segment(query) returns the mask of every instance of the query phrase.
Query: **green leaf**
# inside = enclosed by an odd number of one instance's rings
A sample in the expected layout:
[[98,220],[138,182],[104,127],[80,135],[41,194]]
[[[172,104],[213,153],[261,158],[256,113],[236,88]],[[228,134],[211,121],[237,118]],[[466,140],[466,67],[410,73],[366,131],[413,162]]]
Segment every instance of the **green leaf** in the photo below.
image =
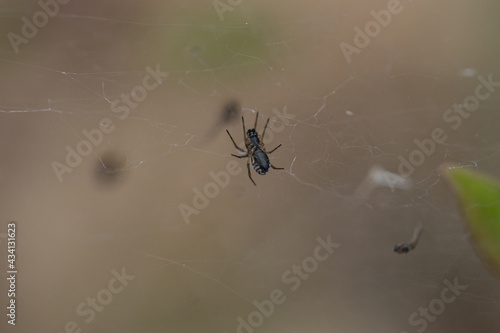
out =
[[476,248],[487,262],[492,265],[495,270],[500,271],[500,182],[493,178],[468,168],[452,167],[446,167],[445,172],[448,179],[456,191],[464,214],[466,218],[473,237],[475,241]]

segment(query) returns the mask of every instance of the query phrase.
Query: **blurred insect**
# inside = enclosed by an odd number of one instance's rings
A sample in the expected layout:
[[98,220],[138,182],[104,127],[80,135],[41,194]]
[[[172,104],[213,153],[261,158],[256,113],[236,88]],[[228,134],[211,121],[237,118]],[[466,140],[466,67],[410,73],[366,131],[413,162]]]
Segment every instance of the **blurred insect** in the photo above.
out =
[[414,232],[412,240],[408,243],[404,243],[400,244],[394,246],[394,251],[400,254],[405,253],[405,254],[414,249],[418,243],[421,233],[423,229],[422,223],[420,222],[415,229]]
[[216,123],[212,126],[210,130],[206,135],[206,139],[204,139],[204,143],[206,143],[214,138],[218,134],[221,125],[226,125],[226,126],[236,120],[241,114],[242,107],[240,103],[236,100],[231,100],[224,104],[222,110],[221,108],[220,114],[216,121]]
[[266,175],[270,167],[277,170],[285,169],[276,167],[271,164],[267,155],[272,153],[283,144],[280,144],[269,152],[266,151],[263,140],[269,122],[269,118],[268,118],[261,137],[256,130],[259,113],[257,111],[254,128],[245,131],[244,117],[242,116],[243,133],[245,141],[246,151],[236,145],[236,143],[227,129],[226,130],[236,149],[246,154],[240,155],[230,154],[233,156],[239,158],[243,158],[247,157],[247,165],[248,175],[253,184],[257,186],[251,176],[250,167],[250,159],[254,169],[259,175]]
[[241,106],[239,102],[235,100],[232,100],[225,104],[225,105],[221,114],[220,118],[220,122],[223,123],[228,123],[232,122],[236,120],[239,114],[241,114]]
[[107,149],[102,153],[101,157],[98,161],[96,171],[96,175],[98,183],[110,183],[115,182],[122,178],[127,164],[128,159],[126,153],[120,150],[116,149]]

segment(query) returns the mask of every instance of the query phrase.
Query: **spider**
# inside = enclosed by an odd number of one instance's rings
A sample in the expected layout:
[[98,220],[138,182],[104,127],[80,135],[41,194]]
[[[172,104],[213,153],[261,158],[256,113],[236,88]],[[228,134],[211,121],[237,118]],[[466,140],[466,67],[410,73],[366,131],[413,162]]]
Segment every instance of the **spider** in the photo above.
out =
[[250,160],[255,171],[261,175],[266,175],[270,167],[277,170],[281,170],[285,169],[276,167],[271,164],[267,155],[272,153],[283,144],[280,144],[269,152],[266,152],[263,141],[266,130],[269,122],[269,117],[263,131],[262,137],[258,134],[256,130],[259,113],[257,111],[254,128],[250,129],[246,132],[245,127],[244,118],[242,115],[242,121],[244,137],[245,141],[246,151],[237,146],[233,138],[227,129],[226,130],[236,149],[246,154],[240,155],[230,154],[233,156],[239,158],[243,158],[247,157],[247,165],[248,175],[253,184],[256,186],[256,184],[252,178],[250,170]]

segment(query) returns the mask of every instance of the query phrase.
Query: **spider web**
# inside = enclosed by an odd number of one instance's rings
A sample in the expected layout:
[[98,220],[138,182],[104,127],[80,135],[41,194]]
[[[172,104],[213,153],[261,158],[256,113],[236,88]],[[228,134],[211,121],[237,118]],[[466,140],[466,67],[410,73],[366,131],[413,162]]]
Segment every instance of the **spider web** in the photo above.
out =
[[[493,14],[499,9],[495,1],[374,1],[316,1],[312,3],[223,1],[71,2],[60,5],[33,37],[14,48],[8,37],[9,31],[22,36],[23,17],[32,22],[41,4],[24,5],[10,0],[2,5],[4,36],[0,60],[3,70],[0,112],[2,131],[2,226],[0,244],[3,261],[6,256],[7,222],[18,221],[18,258],[17,329],[23,331],[64,332],[77,328],[84,332],[392,332],[487,332],[499,329],[500,289],[498,281],[477,255],[451,191],[442,178],[441,164],[450,162],[500,177],[497,128],[500,88],[495,87],[474,112],[451,123],[443,115],[456,104],[465,107],[484,78],[499,82],[497,20]],[[256,186],[247,177],[246,160],[231,157],[238,152],[225,132],[227,128],[239,146],[244,148],[241,115],[248,130],[252,128],[258,111],[257,133],[270,118],[264,141],[267,150],[283,145],[269,156],[272,164],[282,168],[261,176],[251,170]],[[393,253],[393,245],[410,241],[420,221],[424,230],[415,249],[404,255]],[[456,280],[467,287],[450,303],[441,302],[444,287]],[[133,278],[116,294],[110,280],[123,269]],[[445,141],[429,145],[434,129],[441,128]],[[423,155],[421,163],[409,163],[413,170],[404,176],[401,160],[412,161]],[[7,282],[0,282],[2,304],[7,305]],[[438,314],[410,316],[432,306]],[[1,332],[15,332],[5,319],[0,322]],[[336,245],[331,252],[320,246],[329,238]],[[73,166],[69,166],[67,158],[69,150],[77,151]],[[91,141],[85,133],[96,134],[88,152],[82,141]],[[355,39],[358,27],[369,39]],[[79,307],[95,314],[82,316]],[[103,307],[89,306],[93,298]],[[390,19],[382,15],[392,9]]]

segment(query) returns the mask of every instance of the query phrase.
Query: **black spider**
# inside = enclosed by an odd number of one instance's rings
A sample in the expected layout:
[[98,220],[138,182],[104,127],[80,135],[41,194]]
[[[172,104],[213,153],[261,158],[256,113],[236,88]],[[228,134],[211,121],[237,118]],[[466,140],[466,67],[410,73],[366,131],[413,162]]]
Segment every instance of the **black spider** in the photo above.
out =
[[254,128],[247,131],[245,129],[244,118],[242,117],[243,130],[245,141],[246,151],[236,145],[236,143],[227,129],[226,130],[232,141],[236,149],[246,154],[240,155],[230,154],[233,156],[239,158],[248,158],[247,163],[248,175],[253,184],[256,185],[251,176],[250,167],[250,159],[254,169],[259,175],[266,175],[270,167],[279,170],[285,169],[273,166],[269,160],[267,154],[270,154],[280,147],[280,144],[269,152],[266,152],[263,141],[264,136],[270,119],[268,118],[261,137],[256,130],[258,117],[259,113],[257,112]]

